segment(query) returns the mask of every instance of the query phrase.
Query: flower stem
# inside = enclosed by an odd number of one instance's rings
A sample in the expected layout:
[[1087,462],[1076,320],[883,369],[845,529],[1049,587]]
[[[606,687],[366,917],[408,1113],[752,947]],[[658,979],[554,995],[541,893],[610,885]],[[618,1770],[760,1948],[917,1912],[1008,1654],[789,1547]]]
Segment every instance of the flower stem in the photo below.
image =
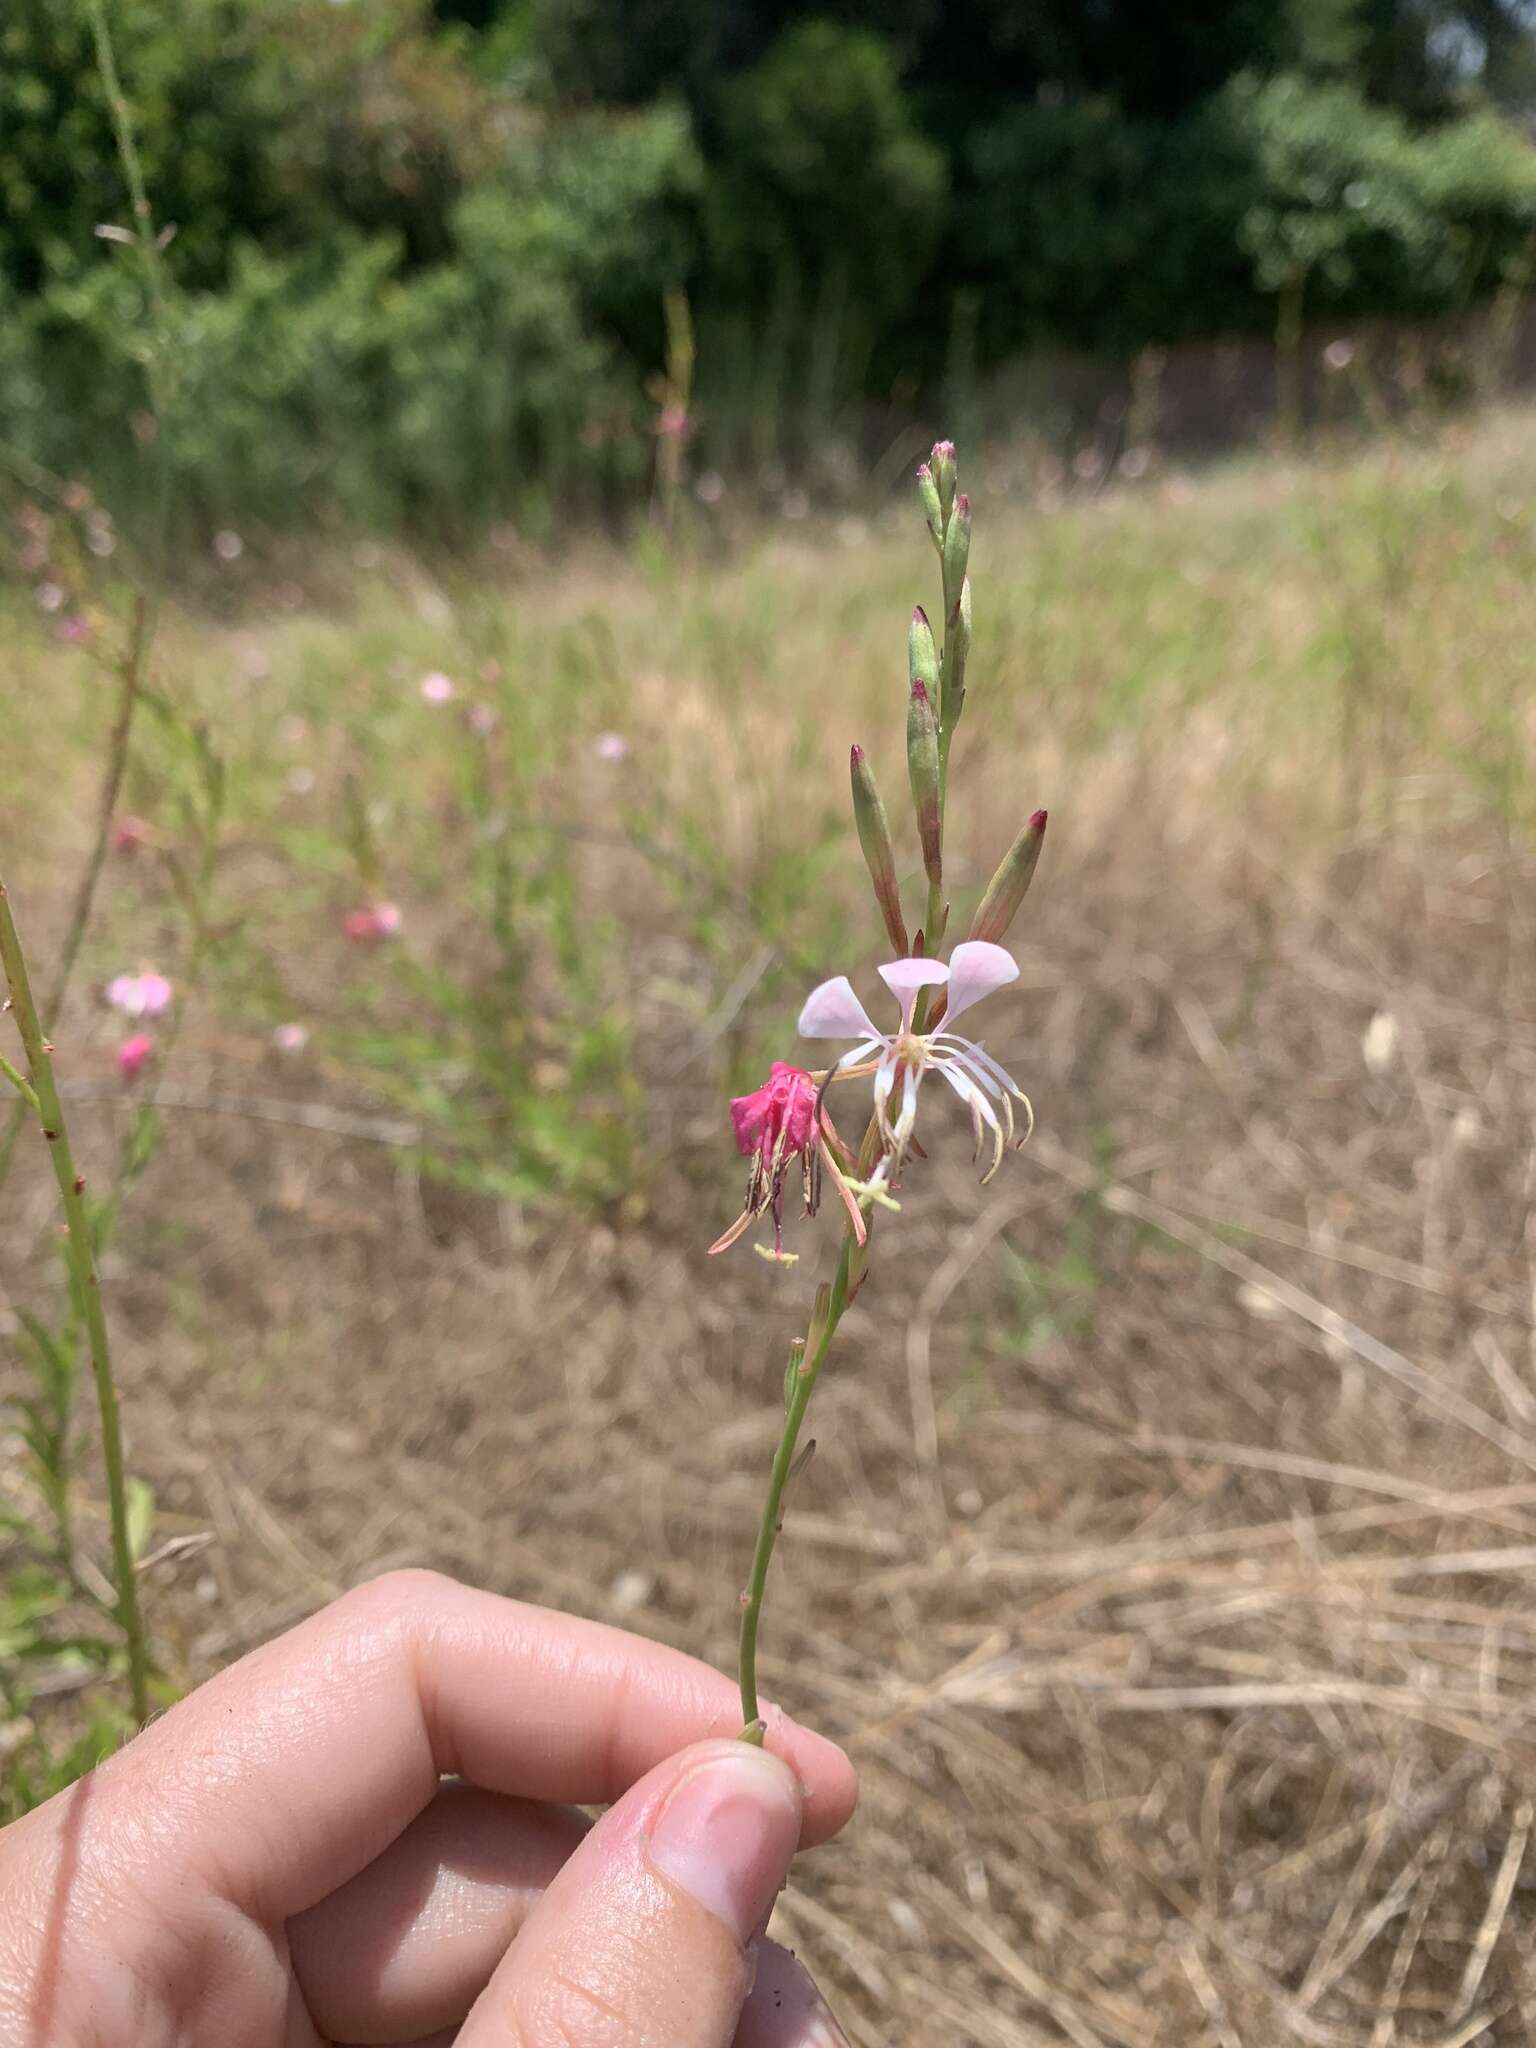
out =
[[26,1057],[31,1090],[61,1196],[66,1222],[66,1253],[77,1310],[84,1323],[100,1412],[110,1517],[118,1620],[126,1643],[134,1718],[142,1722],[149,1715],[149,1665],[130,1539],[121,1428],[104,1311],[84,1200],[84,1181],[77,1173],[52,1067],[51,1048],[45,1036],[32,993],[25,958],[4,884],[0,879],[0,961]]
[[740,1686],[744,1725],[741,1739],[761,1746],[764,1731],[759,1709],[756,1680],[757,1641],[768,1572],[780,1527],[783,1497],[795,1459],[800,1432],[814,1387],[848,1301],[855,1241],[851,1231],[846,1235],[825,1313],[813,1318],[814,1344],[794,1367],[788,1387],[784,1427],[774,1461],[745,1596],[740,1631]]

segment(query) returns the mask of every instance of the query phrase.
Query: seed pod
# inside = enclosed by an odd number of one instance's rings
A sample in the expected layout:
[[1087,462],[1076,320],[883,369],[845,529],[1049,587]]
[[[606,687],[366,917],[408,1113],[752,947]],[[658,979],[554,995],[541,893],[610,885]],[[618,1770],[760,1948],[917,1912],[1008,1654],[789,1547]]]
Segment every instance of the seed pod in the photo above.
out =
[[946,617],[946,632],[951,631],[958,619],[961,594],[965,580],[971,537],[971,510],[968,496],[962,494],[956,498],[946,529],[942,554],[942,570]]
[[853,808],[860,845],[872,880],[875,896],[889,937],[898,954],[905,957],[909,949],[900,902],[899,886],[887,816],[873,773],[860,746],[851,747],[850,766]]
[[943,525],[947,528],[955,495],[957,472],[955,444],[951,441],[946,440],[936,443],[930,455],[929,462],[939,496]]
[[930,535],[936,548],[942,552],[944,529],[944,516],[937,485],[930,467],[927,463],[921,465],[917,473],[920,500]]
[[1040,856],[1047,823],[1047,812],[1042,809],[1032,815],[995,872],[976,911],[968,938],[1001,944],[1027,893]]
[[940,685],[940,666],[936,643],[927,615],[919,605],[914,610],[909,631],[909,683],[922,681],[936,709],[939,703]]
[[933,704],[924,681],[919,678],[912,682],[907,721],[907,747],[909,776],[926,875],[932,885],[939,885],[942,875],[939,743]]

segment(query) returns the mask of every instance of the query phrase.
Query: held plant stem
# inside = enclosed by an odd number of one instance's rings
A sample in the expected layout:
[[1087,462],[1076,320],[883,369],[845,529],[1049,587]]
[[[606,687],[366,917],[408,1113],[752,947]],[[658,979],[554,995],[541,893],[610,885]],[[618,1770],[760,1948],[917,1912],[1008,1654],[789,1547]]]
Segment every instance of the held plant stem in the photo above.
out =
[[138,1722],[147,1719],[150,1708],[148,1659],[130,1539],[120,1422],[105,1318],[83,1195],[84,1182],[77,1174],[52,1067],[51,1053],[33,998],[25,959],[4,884],[0,879],[0,960],[29,1070],[29,1084],[60,1191],[66,1222],[66,1251],[73,1289],[85,1329],[99,1406],[107,1481],[118,1619],[126,1641],[133,1712]]
[[764,1733],[755,1682],[757,1640],[768,1572],[779,1531],[785,1490],[795,1459],[800,1431],[818,1375],[826,1358],[848,1300],[855,1242],[851,1231],[845,1238],[825,1316],[818,1318],[813,1314],[814,1346],[791,1363],[784,1427],[774,1461],[746,1593],[740,1629],[740,1688],[744,1719],[743,1740],[761,1745]]

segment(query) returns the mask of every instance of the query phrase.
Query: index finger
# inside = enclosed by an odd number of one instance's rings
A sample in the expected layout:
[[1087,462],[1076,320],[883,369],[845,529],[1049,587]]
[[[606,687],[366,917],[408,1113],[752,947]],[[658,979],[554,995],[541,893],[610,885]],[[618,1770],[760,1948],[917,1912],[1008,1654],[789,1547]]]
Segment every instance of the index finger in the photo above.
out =
[[[303,1911],[360,1871],[427,1805],[443,1776],[458,1776],[491,1791],[565,1803],[610,1803],[664,1758],[705,1736],[735,1733],[741,1716],[734,1688],[721,1674],[688,1655],[614,1628],[476,1591],[432,1572],[393,1573],[360,1587],[211,1680],[156,1721],[96,1775],[100,1818],[153,1865],[192,1862],[216,1890],[268,1921]],[[770,1710],[767,1740],[805,1786],[804,1847],[825,1839],[847,1820],[857,1797],[853,1768],[838,1746]]]

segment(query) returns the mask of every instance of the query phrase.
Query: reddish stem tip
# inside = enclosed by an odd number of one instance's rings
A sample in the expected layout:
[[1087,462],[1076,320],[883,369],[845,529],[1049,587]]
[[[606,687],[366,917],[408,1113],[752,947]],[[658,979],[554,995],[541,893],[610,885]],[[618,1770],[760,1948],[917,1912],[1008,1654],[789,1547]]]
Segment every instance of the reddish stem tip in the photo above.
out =
[[[864,749],[857,743],[853,743],[850,749],[850,759],[852,764],[857,764],[865,758]],[[1042,819],[1045,814],[1040,814]]]
[[1047,826],[1048,812],[1044,809],[1040,809],[1031,815],[1029,822],[1030,829],[1038,836],[1043,835]]

